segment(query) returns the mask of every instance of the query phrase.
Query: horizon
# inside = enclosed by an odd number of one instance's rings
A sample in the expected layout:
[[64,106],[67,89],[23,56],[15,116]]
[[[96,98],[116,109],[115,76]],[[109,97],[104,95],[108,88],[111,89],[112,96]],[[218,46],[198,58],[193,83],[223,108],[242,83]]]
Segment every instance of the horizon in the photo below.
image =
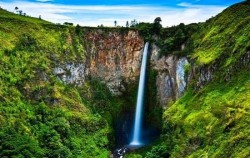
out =
[[145,0],[147,1],[139,0],[135,1],[125,0],[111,0],[107,2],[104,2],[100,0],[96,0],[80,2],[76,0],[7,0],[0,1],[0,5],[2,8],[15,13],[15,7],[17,7],[28,15],[37,18],[41,15],[42,19],[55,23],[62,23],[67,22],[74,23],[74,25],[89,26],[95,27],[101,25],[110,27],[114,26],[114,21],[117,21],[117,26],[126,26],[127,20],[129,23],[134,19],[138,22],[153,22],[156,17],[161,17],[163,27],[168,27],[180,24],[181,23],[187,24],[194,23],[203,22],[212,17],[215,16],[231,5],[242,1],[244,0],[230,0],[226,1],[220,0],[175,0],[166,2],[159,0]]

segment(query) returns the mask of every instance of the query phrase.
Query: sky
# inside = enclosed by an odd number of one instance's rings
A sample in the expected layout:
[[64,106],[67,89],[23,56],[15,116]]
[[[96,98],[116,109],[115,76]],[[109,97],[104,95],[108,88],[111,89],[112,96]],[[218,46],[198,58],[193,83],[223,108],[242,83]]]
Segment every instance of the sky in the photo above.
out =
[[156,17],[161,17],[163,26],[166,27],[177,25],[180,23],[190,24],[191,23],[203,22],[219,13],[229,6],[244,0],[0,0],[0,6],[8,11],[15,12],[15,7],[17,7],[28,15],[35,17],[39,17],[40,14],[43,19],[56,23],[70,22],[84,26],[96,26],[100,25],[109,26],[114,26],[114,21],[117,21],[117,25],[121,26],[125,26],[127,21],[129,22],[134,19],[139,22],[153,22]]

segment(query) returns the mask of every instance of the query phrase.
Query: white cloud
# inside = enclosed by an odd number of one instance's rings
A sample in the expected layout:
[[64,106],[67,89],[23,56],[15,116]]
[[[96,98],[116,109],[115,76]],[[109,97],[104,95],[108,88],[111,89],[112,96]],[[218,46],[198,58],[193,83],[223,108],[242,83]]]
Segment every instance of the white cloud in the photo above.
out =
[[46,3],[47,2],[53,2],[53,0],[35,0],[38,2]]
[[[17,6],[22,10],[29,15],[36,17],[41,15],[43,19],[57,23],[62,23],[66,21],[71,22],[85,26],[96,26],[102,24],[105,26],[114,26],[114,20],[118,21],[118,25],[125,25],[126,21],[130,21],[134,19],[141,22],[153,22],[156,17],[161,17],[163,26],[169,26],[176,25],[180,23],[185,23],[187,24],[197,22],[201,22],[206,20],[212,16],[214,16],[227,7],[225,6],[193,5],[188,3],[180,3],[177,8],[172,7],[152,6],[98,6],[84,5],[80,6],[72,5],[55,4],[49,3],[34,2],[20,1],[16,1],[12,2],[0,2],[0,6],[14,12],[14,7]],[[47,1],[45,0],[38,0],[41,1]]]
[[186,2],[182,2],[182,3],[177,4],[178,6],[185,7],[191,7],[193,5],[191,4]]

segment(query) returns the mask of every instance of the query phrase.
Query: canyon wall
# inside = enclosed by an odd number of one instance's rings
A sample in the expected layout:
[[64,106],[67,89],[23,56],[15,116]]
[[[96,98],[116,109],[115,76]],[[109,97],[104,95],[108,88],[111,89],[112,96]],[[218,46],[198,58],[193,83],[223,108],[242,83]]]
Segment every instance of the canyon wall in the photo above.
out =
[[[63,81],[70,84],[81,85],[88,78],[98,78],[107,85],[111,92],[115,95],[121,95],[124,90],[126,89],[125,84],[137,80],[140,72],[140,66],[144,45],[144,41],[137,30],[124,30],[124,31],[113,29],[112,30],[84,28],[83,30],[84,52],[84,59],[76,63],[66,63],[58,65],[54,69],[54,73]],[[157,93],[157,97],[161,106],[165,106],[169,102],[175,100],[182,95],[187,84],[187,78],[185,72],[185,67],[188,63],[187,58],[179,58],[173,55],[160,57],[159,53],[159,49],[155,44],[151,44],[150,51],[150,69],[157,71],[156,81]]]
[[132,81],[136,79],[140,72],[140,64],[142,57],[142,53],[144,45],[144,41],[139,35],[138,31],[129,30],[119,31],[110,31],[99,29],[95,30],[85,30],[84,37],[84,41],[86,41],[85,49],[86,49],[86,63],[88,75],[92,77],[101,79],[106,84],[113,94],[119,95],[125,88],[122,82],[127,82]]
[[85,58],[77,63],[67,63],[59,65],[54,69],[54,73],[64,81],[71,84],[80,85],[88,78],[95,78],[99,79],[105,83],[114,95],[120,95],[125,88],[123,82],[134,81],[140,72],[140,64],[144,43],[143,39],[139,35],[138,31],[128,30],[124,30],[124,32],[118,29],[112,29],[108,30],[95,28],[83,28],[83,34],[82,39],[84,42],[84,49],[83,53]]
[[174,55],[170,55],[159,57],[159,48],[155,45],[153,43],[151,51],[151,64],[152,68],[158,72],[157,75],[156,83],[157,87],[157,96],[160,103],[160,105],[165,106],[169,102],[174,101],[182,95],[185,90],[187,84],[188,78],[188,73],[186,72],[186,68],[189,64],[189,63],[186,57],[178,57]]
[[[57,64],[53,71],[61,80],[67,83],[76,85],[82,85],[86,79],[93,78],[99,79],[106,84],[110,91],[115,95],[121,95],[126,89],[130,82],[137,81],[140,71],[140,66],[144,45],[144,41],[137,30],[126,29],[122,30],[116,29],[90,28],[83,28],[83,34],[81,38],[83,42],[83,59],[74,62],[66,60]],[[191,80],[195,81],[194,88],[198,89],[213,79],[213,75],[219,67],[220,61],[224,61],[222,59],[218,59],[214,64],[199,66],[185,57],[179,57],[172,54],[169,54],[165,56],[160,56],[160,50],[156,45],[151,43],[150,46],[150,61],[149,68],[152,70],[157,71],[156,81],[157,95],[157,100],[162,107],[166,107],[168,103],[176,100],[183,94],[189,81]],[[248,64],[250,60],[250,53],[249,51],[241,57],[234,67],[229,67],[226,71],[225,80],[230,80],[230,74],[238,68]]]

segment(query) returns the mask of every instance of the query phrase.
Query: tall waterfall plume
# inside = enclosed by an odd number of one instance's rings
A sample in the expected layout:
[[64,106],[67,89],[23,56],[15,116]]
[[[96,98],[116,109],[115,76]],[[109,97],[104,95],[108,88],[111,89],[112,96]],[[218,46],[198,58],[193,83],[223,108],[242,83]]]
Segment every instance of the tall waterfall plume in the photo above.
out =
[[147,42],[144,47],[144,50],[142,59],[140,75],[139,84],[138,92],[137,96],[136,111],[134,127],[133,138],[131,143],[129,144],[135,146],[144,144],[141,142],[141,138],[142,122],[143,108],[144,100],[143,102],[144,96],[145,83],[146,73],[147,61],[148,49],[149,43]]

